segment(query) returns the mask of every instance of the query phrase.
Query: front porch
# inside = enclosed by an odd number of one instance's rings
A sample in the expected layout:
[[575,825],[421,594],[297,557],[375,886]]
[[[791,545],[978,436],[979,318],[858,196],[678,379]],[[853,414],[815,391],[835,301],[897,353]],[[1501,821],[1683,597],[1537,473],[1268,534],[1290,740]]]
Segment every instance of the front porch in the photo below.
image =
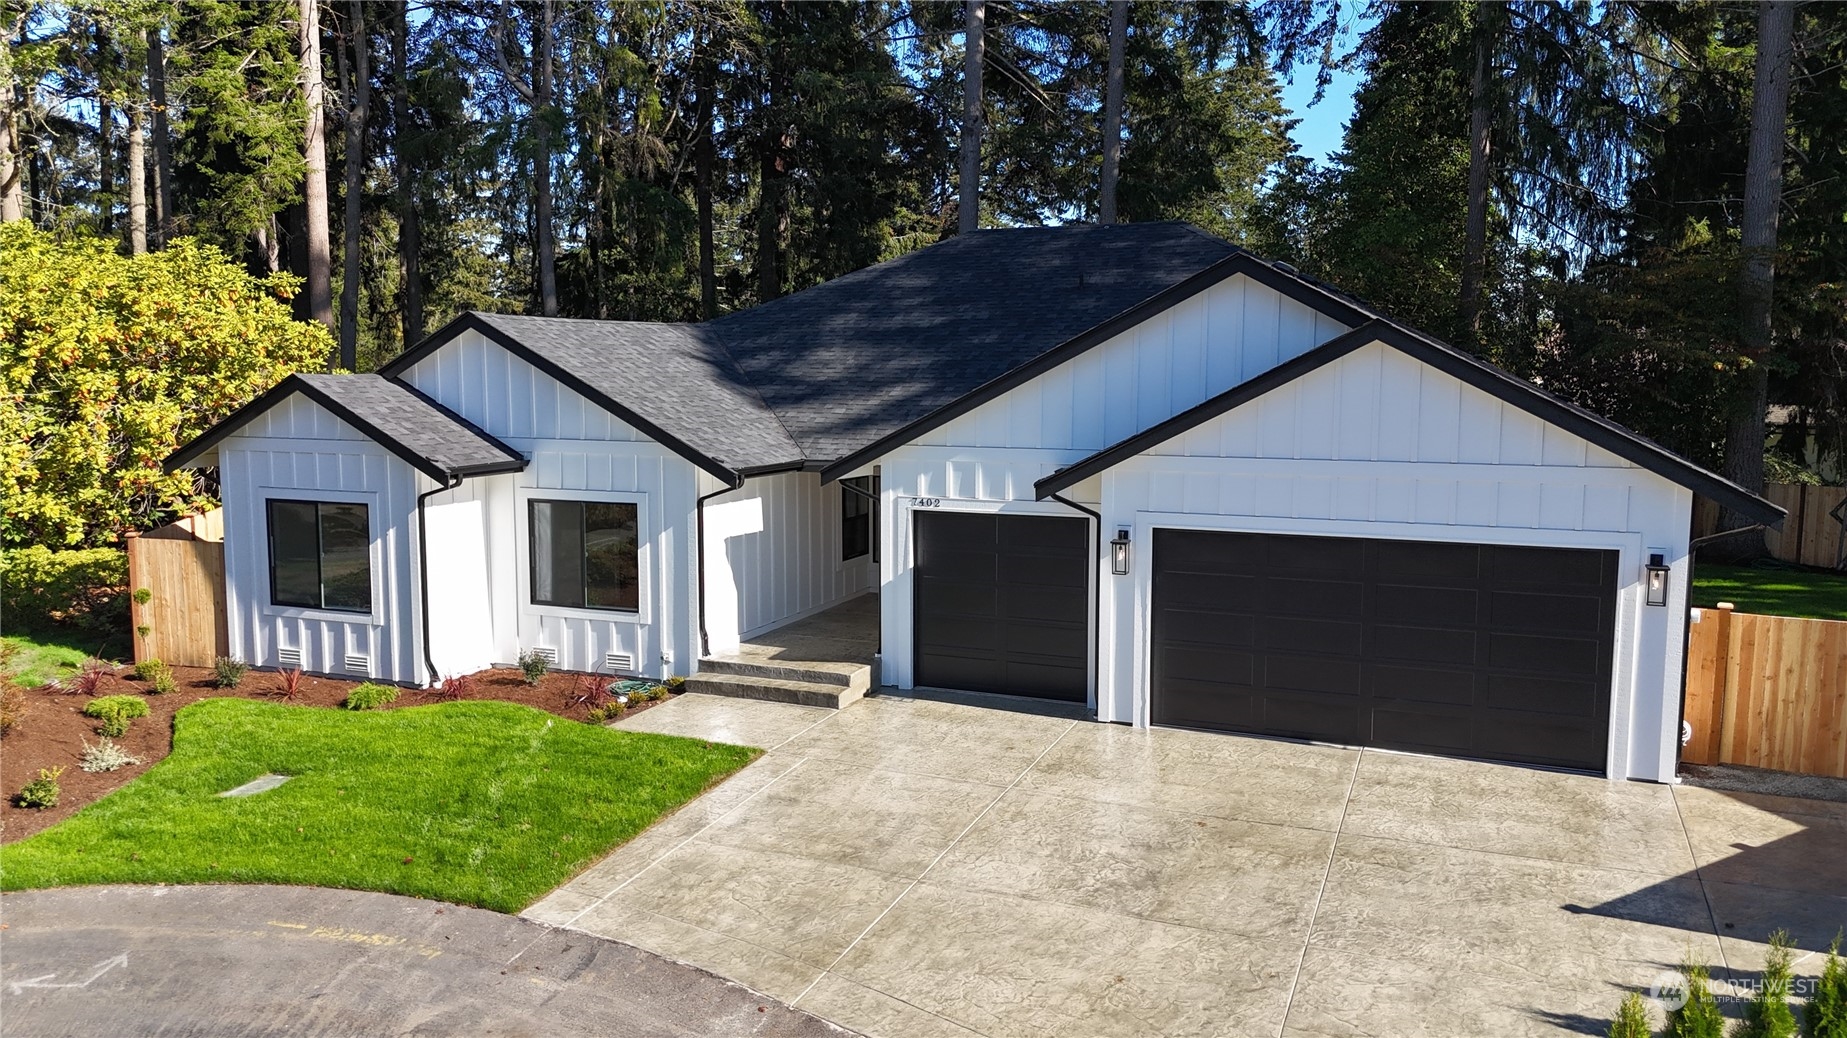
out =
[[871,592],[750,638],[731,651],[711,654],[701,659],[699,672],[685,684],[689,692],[834,708],[845,707],[871,689],[880,640],[879,595]]

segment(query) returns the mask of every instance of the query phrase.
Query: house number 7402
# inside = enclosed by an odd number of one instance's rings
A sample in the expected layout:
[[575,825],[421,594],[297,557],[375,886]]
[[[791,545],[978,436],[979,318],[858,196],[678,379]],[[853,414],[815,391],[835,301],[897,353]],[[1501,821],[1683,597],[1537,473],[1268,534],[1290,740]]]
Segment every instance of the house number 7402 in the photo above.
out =
[[937,508],[941,506],[942,502],[941,498],[927,497],[916,499],[915,506],[921,508]]

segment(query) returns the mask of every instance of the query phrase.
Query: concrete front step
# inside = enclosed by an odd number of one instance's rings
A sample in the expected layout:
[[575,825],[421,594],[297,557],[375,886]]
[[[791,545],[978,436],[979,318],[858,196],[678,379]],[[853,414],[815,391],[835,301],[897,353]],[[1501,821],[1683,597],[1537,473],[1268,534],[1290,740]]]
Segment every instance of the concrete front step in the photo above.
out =
[[870,687],[871,667],[864,664],[837,662],[765,661],[733,656],[701,658],[699,671],[701,676],[722,675],[837,686],[862,692]]
[[686,692],[831,708],[843,708],[864,696],[865,686],[853,687],[845,685],[742,674],[716,673],[705,670],[702,662],[702,671],[688,679],[683,687]]

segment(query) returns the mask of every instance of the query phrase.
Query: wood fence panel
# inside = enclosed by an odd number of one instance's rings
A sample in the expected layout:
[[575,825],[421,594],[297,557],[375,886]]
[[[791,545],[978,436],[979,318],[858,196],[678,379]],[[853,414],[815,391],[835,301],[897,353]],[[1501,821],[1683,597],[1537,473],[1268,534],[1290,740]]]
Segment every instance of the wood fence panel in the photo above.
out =
[[[1790,484],[1771,484],[1766,487],[1765,498],[1789,511],[1781,531],[1766,531],[1765,539],[1768,550],[1775,558],[1804,565],[1832,568],[1840,566],[1843,543],[1841,526],[1828,513],[1847,499],[1847,488]],[[1718,504],[1704,497],[1695,497],[1693,531],[1695,537],[1707,536],[1717,530]]]
[[1847,622],[1735,613],[1729,610],[1704,610],[1689,634],[1688,676],[1684,712],[1694,734],[1683,750],[1683,760],[1693,763],[1724,763],[1847,778]]
[[146,589],[147,602],[132,602],[136,662],[154,658],[180,666],[211,666],[217,656],[228,654],[228,630],[225,602],[221,509],[127,539],[131,596]]

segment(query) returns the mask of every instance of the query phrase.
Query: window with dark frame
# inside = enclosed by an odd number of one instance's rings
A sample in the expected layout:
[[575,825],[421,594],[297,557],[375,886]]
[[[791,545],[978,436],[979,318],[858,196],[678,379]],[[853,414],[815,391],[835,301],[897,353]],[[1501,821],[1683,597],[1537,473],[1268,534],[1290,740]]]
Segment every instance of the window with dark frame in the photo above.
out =
[[529,535],[531,555],[531,598],[532,604],[631,612],[639,610],[638,506],[634,503],[548,500],[530,500],[529,505]]
[[[865,476],[841,480],[841,523],[842,561],[851,560],[873,552],[874,502],[867,495],[876,494],[873,476]],[[875,553],[872,561],[878,561]],[[849,488],[857,488],[861,493]]]
[[275,605],[364,613],[371,612],[370,533],[367,504],[269,499],[268,508],[271,602]]

